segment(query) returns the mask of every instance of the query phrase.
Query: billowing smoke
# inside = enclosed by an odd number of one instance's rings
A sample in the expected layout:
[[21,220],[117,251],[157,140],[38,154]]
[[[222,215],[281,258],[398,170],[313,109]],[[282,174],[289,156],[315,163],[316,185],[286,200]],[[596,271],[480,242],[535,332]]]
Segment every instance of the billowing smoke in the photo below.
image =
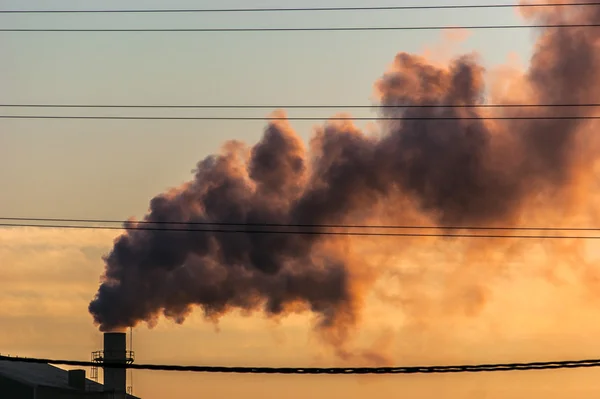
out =
[[[486,111],[479,108],[443,107],[437,106],[477,104],[486,102],[486,72],[474,54],[459,57],[443,67],[421,57],[400,52],[391,67],[376,84],[381,115],[392,119],[381,123],[378,137],[364,133],[349,122],[332,121],[317,129],[308,149],[286,121],[271,121],[259,143],[250,147],[240,142],[227,142],[220,153],[199,161],[193,181],[153,198],[143,225],[131,220],[106,257],[105,279],[88,309],[102,330],[120,329],[143,321],[153,324],[161,314],[180,322],[196,307],[212,320],[232,310],[259,311],[274,316],[295,312],[312,312],[316,317],[316,328],[335,344],[343,342],[349,329],[359,321],[365,291],[376,278],[378,271],[367,267],[344,237],[315,234],[226,233],[222,230],[300,231],[314,233],[333,230],[318,225],[382,222],[404,224],[418,217],[443,226],[508,226],[526,222],[528,212],[541,205],[549,208],[567,206],[581,170],[592,166],[594,141],[582,146],[580,137],[591,125],[585,119],[557,120],[490,120],[485,117],[575,116],[584,117],[594,114],[594,107],[501,108]],[[529,69],[495,83],[494,103],[564,104],[593,103],[600,99],[600,30],[585,28],[547,28],[540,30]],[[538,24],[600,23],[600,7],[552,8],[529,10],[525,17]],[[223,226],[218,223],[241,223],[237,226]],[[307,227],[284,227],[280,225],[311,225]],[[446,118],[435,121],[417,118]]]

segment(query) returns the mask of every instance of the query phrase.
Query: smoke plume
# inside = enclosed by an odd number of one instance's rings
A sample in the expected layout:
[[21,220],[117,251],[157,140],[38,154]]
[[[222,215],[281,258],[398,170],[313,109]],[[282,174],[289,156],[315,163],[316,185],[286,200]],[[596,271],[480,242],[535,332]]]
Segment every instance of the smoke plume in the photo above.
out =
[[[379,136],[367,135],[348,121],[330,121],[318,129],[307,147],[286,121],[270,121],[260,142],[252,146],[237,142],[227,142],[220,153],[199,161],[192,181],[153,198],[143,224],[130,220],[105,259],[105,277],[88,309],[102,330],[112,330],[147,322],[152,325],[162,315],[180,322],[196,307],[214,321],[231,310],[260,311],[272,316],[311,311],[316,317],[315,327],[332,344],[341,345],[360,318],[366,294],[384,271],[371,266],[352,245],[351,238],[314,234],[286,234],[228,233],[221,230],[333,231],[318,225],[374,223],[409,224],[417,220],[428,220],[443,230],[444,226],[515,226],[535,221],[532,215],[545,212],[572,216],[581,200],[580,189],[592,167],[596,144],[587,134],[584,146],[581,137],[594,125],[584,119],[558,120],[488,120],[486,116],[513,117],[569,115],[583,118],[596,112],[593,107],[557,107],[484,109],[436,106],[482,104],[492,96],[495,103],[569,104],[598,102],[600,82],[600,30],[585,28],[545,28],[537,32],[537,41],[528,70],[503,76],[491,94],[486,89],[486,73],[475,54],[462,55],[446,65],[437,65],[420,56],[400,52],[376,86],[381,116],[395,118],[381,123]],[[528,9],[524,17],[537,24],[600,23],[600,7]],[[475,291],[470,295],[478,304],[485,302],[485,292]],[[241,226],[204,226],[197,223],[233,223]],[[410,248],[398,245],[397,257],[410,253]],[[277,225],[308,225],[312,227],[282,227]],[[480,244],[486,248],[496,245],[491,241]],[[443,117],[447,120],[417,120]]]

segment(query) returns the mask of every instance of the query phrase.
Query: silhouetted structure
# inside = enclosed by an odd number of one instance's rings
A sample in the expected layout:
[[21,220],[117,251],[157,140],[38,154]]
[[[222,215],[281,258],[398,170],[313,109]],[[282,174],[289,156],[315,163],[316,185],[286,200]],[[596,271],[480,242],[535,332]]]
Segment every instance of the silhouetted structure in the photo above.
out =
[[[126,333],[109,332],[104,334],[104,350],[92,352],[92,360],[99,365],[92,368],[90,379],[86,378],[86,370],[64,370],[48,364],[42,364],[8,361],[0,361],[0,399],[133,399],[137,398],[128,393],[126,374],[126,368],[117,368],[103,367],[107,363],[124,365],[132,363],[134,359],[133,352],[127,350]],[[98,378],[98,367],[102,367],[104,371],[104,385],[97,382]]]
[[[97,363],[100,368],[105,364],[109,363],[114,364],[129,364],[134,362],[134,351],[127,351],[126,337],[126,333],[114,332],[108,332],[104,334],[104,350],[92,352],[92,361]],[[104,377],[104,390],[109,391],[114,393],[114,399],[125,399],[126,395],[128,391],[126,374],[127,370],[124,368],[109,368],[103,367]],[[98,377],[98,366],[92,369],[92,374],[91,378],[96,381]]]
[[136,399],[131,395],[124,395],[120,396],[112,390],[105,390],[105,386],[86,378],[86,370],[74,370],[68,371],[46,364],[0,361],[0,398],[7,399],[113,399],[124,397],[131,399]]

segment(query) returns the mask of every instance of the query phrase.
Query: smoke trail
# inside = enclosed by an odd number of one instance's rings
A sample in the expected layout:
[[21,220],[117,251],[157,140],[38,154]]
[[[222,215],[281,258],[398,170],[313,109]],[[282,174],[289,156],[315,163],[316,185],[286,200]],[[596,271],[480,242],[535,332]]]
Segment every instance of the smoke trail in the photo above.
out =
[[[409,105],[476,104],[485,101],[485,71],[474,54],[459,57],[446,66],[437,66],[422,57],[401,53],[376,85],[381,104],[399,106],[380,110],[385,117],[457,117],[457,120],[429,121],[402,119],[381,124],[382,137],[367,136],[350,122],[331,121],[316,131],[308,149],[285,121],[271,121],[260,142],[251,147],[239,142],[226,142],[221,153],[199,161],[193,181],[153,198],[144,221],[152,223],[183,222],[192,230],[196,222],[222,222],[296,224],[359,223],[385,217],[399,223],[425,217],[443,225],[511,225],[519,222],[542,201],[548,209],[571,198],[570,190],[582,168],[594,158],[583,156],[593,153],[589,143],[583,150],[579,138],[588,126],[583,120],[493,122],[482,118],[488,114],[476,109],[431,107],[425,108],[402,108]],[[105,278],[88,309],[102,330],[118,329],[145,321],[153,325],[161,313],[181,323],[194,307],[200,307],[208,318],[215,319],[233,309],[261,310],[270,315],[309,311],[317,316],[316,327],[329,342],[340,346],[359,319],[365,293],[380,272],[369,267],[345,239],[315,235],[235,234],[211,232],[135,230],[136,221],[130,221],[106,258]],[[566,29],[551,28],[540,31],[528,71],[505,82],[519,89],[502,96],[499,101],[549,104],[594,102],[598,84],[600,30],[580,28]],[[539,23],[600,23],[600,9],[589,7],[565,13],[558,9],[530,10],[527,16]],[[583,117],[595,111],[591,108],[508,109],[499,111],[501,116],[552,115],[558,112]],[[472,290],[476,302],[485,302],[484,292]]]

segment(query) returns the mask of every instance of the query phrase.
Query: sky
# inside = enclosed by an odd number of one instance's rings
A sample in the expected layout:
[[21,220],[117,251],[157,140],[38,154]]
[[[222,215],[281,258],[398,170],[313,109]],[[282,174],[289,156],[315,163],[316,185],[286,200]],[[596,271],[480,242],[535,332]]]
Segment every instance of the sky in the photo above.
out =
[[[456,54],[477,52],[488,70],[507,63],[527,64],[534,36],[532,30],[474,31],[448,35],[439,31],[218,33],[0,33],[0,103],[163,104],[331,104],[365,105],[373,102],[374,82],[385,72],[399,51],[429,55],[443,63]],[[118,219],[143,216],[153,195],[189,180],[196,163],[231,138],[256,143],[263,131],[265,122],[217,121],[148,121],[0,120],[0,215],[4,217]],[[408,328],[403,325],[404,312],[399,307],[374,307],[360,335],[360,346],[384,351],[398,364],[440,364],[592,358],[600,352],[597,337],[600,327],[597,300],[583,293],[572,270],[555,265],[550,277],[525,257],[511,266],[519,271],[519,278],[493,279],[494,300],[475,316],[444,314],[442,306],[434,303],[422,326]],[[86,309],[103,273],[102,255],[108,252],[118,232],[0,227],[0,354],[87,360],[90,352],[100,348],[102,338]],[[149,399],[168,397],[281,397],[292,398],[363,397],[458,398],[584,397],[599,394],[597,370],[574,370],[477,375],[342,377],[199,375],[135,371],[134,394]],[[249,317],[234,313],[223,318],[218,326],[208,323],[196,311],[183,326],[164,319],[152,330],[141,324],[133,333],[137,362],[146,363],[269,366],[315,366],[344,365],[311,333],[309,316],[293,316],[274,322],[257,313]],[[0,25],[7,27],[121,27],[364,26],[521,24],[514,9],[483,10],[203,15],[0,15]],[[364,1],[221,1],[88,1],[85,8],[196,8],[356,6],[368,4]],[[83,8],[76,1],[0,0],[1,9]],[[273,110],[213,110],[192,112],[158,111],[168,115],[232,115],[265,116]],[[292,110],[289,116],[327,116],[347,109],[332,110]],[[308,141],[317,122],[292,122],[295,129]],[[415,2],[379,1],[368,5],[446,4],[439,1]],[[69,115],[125,111],[35,110]],[[2,108],[3,114],[24,113],[28,110]],[[365,109],[352,115],[371,116]]]

